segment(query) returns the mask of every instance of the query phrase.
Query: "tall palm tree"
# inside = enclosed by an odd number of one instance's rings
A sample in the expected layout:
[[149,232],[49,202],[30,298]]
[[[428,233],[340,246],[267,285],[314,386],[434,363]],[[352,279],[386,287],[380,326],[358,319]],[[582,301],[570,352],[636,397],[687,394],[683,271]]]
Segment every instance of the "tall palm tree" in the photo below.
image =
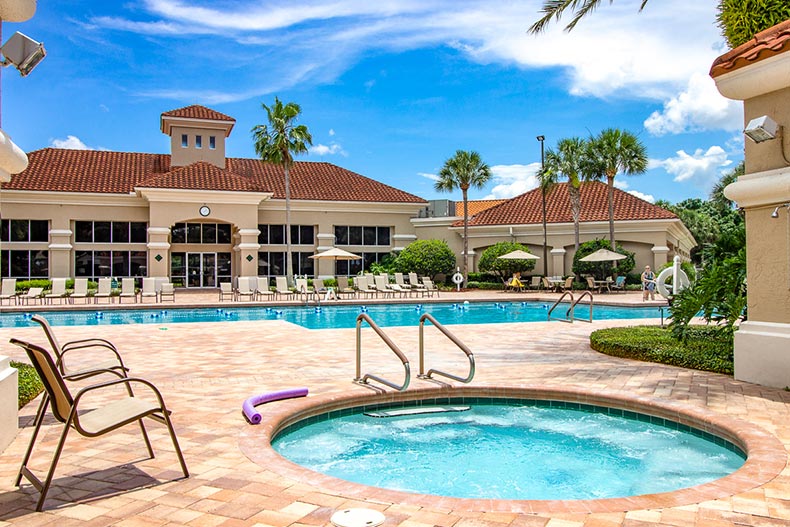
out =
[[468,245],[468,188],[483,188],[492,176],[489,166],[481,160],[479,153],[472,151],[457,150],[454,156],[447,160],[439,173],[439,178],[435,184],[435,190],[442,192],[451,192],[458,188],[462,191],[464,220],[463,243],[463,268],[464,286],[466,286],[468,275],[467,263]]
[[588,152],[591,169],[598,177],[606,177],[608,189],[608,199],[609,233],[611,249],[615,251],[614,220],[614,179],[617,174],[635,175],[644,173],[647,168],[648,160],[646,148],[634,134],[625,130],[609,128],[604,130],[597,136],[591,139]]
[[293,164],[293,156],[308,152],[308,145],[312,145],[312,137],[305,125],[297,125],[296,121],[301,111],[300,105],[292,102],[284,104],[276,96],[272,107],[262,103],[262,108],[266,111],[268,123],[254,126],[251,131],[253,136],[255,152],[263,162],[271,162],[282,166],[284,171],[284,177],[286,208],[286,274],[289,285],[293,283],[293,271],[291,247],[290,168]]
[[[572,20],[565,28],[566,31],[571,31],[581,19],[588,15],[592,12],[601,4],[601,0],[545,0],[542,9],[543,17],[531,26],[528,32],[534,34],[540,33],[552,19],[559,20],[564,12],[569,8],[575,10]],[[647,4],[648,0],[642,0],[639,10],[641,12]],[[613,3],[613,0],[609,0],[609,4]]]
[[733,202],[724,195],[724,189],[729,185],[737,181],[737,179],[745,173],[745,165],[742,160],[734,169],[724,174],[714,186],[710,195],[710,200],[715,207],[723,211],[731,210],[733,207]]
[[587,142],[579,137],[560,139],[555,149],[549,148],[546,153],[545,165],[539,173],[542,188],[549,188],[564,177],[567,181],[571,213],[574,224],[575,248],[577,252],[580,244],[579,237],[579,227],[581,208],[581,197],[580,190],[582,182],[590,179],[585,165]]

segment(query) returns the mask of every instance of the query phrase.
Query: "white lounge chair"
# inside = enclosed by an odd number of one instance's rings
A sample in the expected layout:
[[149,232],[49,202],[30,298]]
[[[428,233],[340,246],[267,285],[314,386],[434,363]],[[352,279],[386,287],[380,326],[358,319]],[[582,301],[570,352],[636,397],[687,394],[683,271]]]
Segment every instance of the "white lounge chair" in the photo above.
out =
[[52,303],[55,298],[60,299],[61,305],[66,298],[67,300],[66,283],[66,278],[54,278],[51,280],[52,286],[51,292],[45,295],[45,303]]
[[411,287],[411,289],[424,294],[425,286],[419,282],[417,274],[413,272],[408,273],[409,279],[409,284]]
[[368,277],[364,275],[361,275],[354,278],[354,285],[358,295],[374,296],[378,296],[375,288],[371,288],[368,281]]
[[161,283],[161,289],[159,292],[159,296],[160,302],[164,302],[166,299],[170,301],[175,303],[175,291],[174,286],[171,282]]
[[159,301],[159,295],[157,289],[157,279],[154,277],[147,277],[143,279],[143,285],[142,289],[140,293],[140,303],[145,302],[145,298],[153,298],[155,303]]
[[407,290],[411,289],[411,285],[406,283],[404,278],[403,273],[399,273],[397,272],[395,273],[394,274],[395,280],[395,284],[396,284],[403,290]]
[[72,302],[77,298],[81,298],[85,299],[86,304],[89,300],[88,291],[88,278],[76,278],[74,284],[74,290],[70,297]]
[[422,296],[427,296],[432,297],[434,293],[439,297],[439,290],[428,277],[423,277],[422,282],[424,286],[425,290]]
[[337,288],[336,293],[340,296],[344,295],[356,297],[357,291],[349,285],[349,280],[347,276],[338,276],[336,280],[337,280]]
[[121,292],[119,296],[119,303],[122,303],[124,298],[130,298],[133,302],[137,303],[137,295],[134,278],[122,278],[122,283]]
[[374,277],[374,286],[377,293],[383,294],[385,298],[388,297],[394,297],[394,290],[390,289],[386,279],[383,275],[378,275]]
[[223,301],[226,296],[232,301],[235,300],[235,293],[230,282],[222,282],[218,285],[220,285],[219,297],[219,301]]
[[237,280],[238,285],[236,292],[236,299],[240,301],[242,297],[248,297],[251,302],[255,299],[255,290],[250,287],[250,282],[249,277],[238,277]]
[[295,280],[296,292],[304,298],[302,299],[308,299],[314,295],[314,289],[308,285],[308,280],[305,278],[297,278]]
[[279,276],[275,278],[276,288],[276,293],[278,297],[282,299],[283,297],[288,298],[292,298],[294,294],[289,288],[287,282],[287,278],[283,276]]
[[18,302],[18,295],[16,291],[16,278],[6,278],[2,280],[2,286],[0,290],[0,305],[2,305],[2,301],[7,298],[10,306],[12,299],[15,306]]
[[112,279],[107,277],[103,278],[100,278],[98,282],[98,288],[97,292],[94,296],[94,301],[98,304],[100,299],[104,298],[108,298],[108,303],[114,302],[112,295]]
[[254,288],[256,299],[272,300],[275,296],[274,292],[270,290],[269,285],[269,281],[268,277],[263,277],[259,276],[257,279],[255,289]]
[[29,305],[32,299],[35,305],[37,299],[41,299],[43,303],[43,291],[44,291],[42,287],[31,287],[27,292],[19,297],[19,300],[25,304]]

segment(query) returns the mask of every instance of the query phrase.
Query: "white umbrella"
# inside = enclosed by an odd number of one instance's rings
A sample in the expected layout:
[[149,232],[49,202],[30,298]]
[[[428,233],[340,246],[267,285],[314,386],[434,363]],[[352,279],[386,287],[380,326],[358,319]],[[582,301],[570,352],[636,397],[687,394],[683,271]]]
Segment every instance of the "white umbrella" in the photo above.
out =
[[314,259],[322,259],[345,260],[355,260],[362,259],[362,256],[349,252],[339,248],[333,247],[333,248],[319,253],[314,255],[309,256],[309,258]]
[[517,260],[535,260],[540,258],[540,257],[527,252],[522,250],[516,250],[509,253],[499,256],[498,259]]
[[579,259],[580,261],[591,262],[598,262],[619,260],[627,258],[627,256],[607,249],[600,249],[584,257]]

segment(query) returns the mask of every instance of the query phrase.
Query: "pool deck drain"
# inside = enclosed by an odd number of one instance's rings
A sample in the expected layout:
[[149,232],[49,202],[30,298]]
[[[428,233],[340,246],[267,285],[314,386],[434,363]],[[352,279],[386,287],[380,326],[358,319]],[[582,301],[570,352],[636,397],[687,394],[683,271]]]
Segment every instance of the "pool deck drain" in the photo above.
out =
[[[676,506],[655,495],[644,505],[627,507],[623,510],[571,512],[563,502],[552,503],[550,512],[516,512],[490,499],[477,510],[455,508],[441,497],[422,497],[411,504],[388,500],[384,491],[338,492],[322,484],[321,478],[293,479],[251,462],[239,449],[239,434],[253,426],[246,423],[240,409],[241,401],[253,394],[305,385],[316,398],[369,394],[369,389],[350,383],[354,373],[354,330],[305,330],[283,322],[238,322],[205,324],[172,324],[163,332],[155,325],[86,328],[55,328],[62,341],[92,336],[108,338],[117,344],[133,374],[153,381],[164,392],[192,477],[174,482],[179,466],[162,427],[149,427],[157,457],[148,460],[138,433],[131,426],[95,440],[69,436],[44,513],[33,512],[36,493],[29,486],[13,487],[38,400],[20,410],[20,434],[0,456],[0,527],[11,525],[155,527],[180,525],[194,527],[224,526],[297,527],[330,525],[333,512],[349,508],[371,508],[386,515],[385,527],[653,527],[661,525],[712,527],[759,526],[790,526],[790,471],[786,467],[786,450],[781,459],[755,459],[758,467],[781,470],[777,478],[745,490],[722,486],[722,497]],[[589,324],[534,323],[452,327],[453,331],[474,351],[479,366],[473,385],[553,385],[604,392],[625,392],[732,416],[768,432],[786,448],[790,443],[790,392],[734,381],[732,377],[604,356],[589,349],[589,332],[598,328],[636,324],[640,321],[606,321]],[[426,327],[426,345],[435,367],[448,371],[461,367],[457,351],[439,334]],[[372,339],[365,341],[366,370],[394,374],[401,365]],[[8,341],[11,336],[45,345],[44,333],[38,328],[0,329],[0,352],[17,360],[24,358]],[[44,423],[32,464],[35,469],[45,468],[59,437],[51,416]],[[388,328],[388,334],[416,363],[417,335],[414,328]],[[498,293],[487,298],[482,294],[469,295],[469,300],[511,300],[517,296]],[[624,294],[621,299],[641,305],[639,294]],[[435,387],[431,382],[414,380],[415,390]],[[296,400],[272,403],[276,405],[298,404]]]

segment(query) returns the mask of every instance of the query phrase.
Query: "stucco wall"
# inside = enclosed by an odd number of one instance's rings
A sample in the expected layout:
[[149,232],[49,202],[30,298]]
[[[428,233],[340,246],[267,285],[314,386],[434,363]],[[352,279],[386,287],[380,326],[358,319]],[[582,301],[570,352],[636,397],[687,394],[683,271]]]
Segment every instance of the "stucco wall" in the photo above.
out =
[[765,115],[770,117],[785,129],[778,139],[757,143],[749,139],[745,139],[745,173],[747,174],[766,171],[787,166],[785,160],[782,156],[781,141],[783,141],[786,154],[790,158],[790,132],[790,87],[775,91],[749,99],[744,102],[744,126],[752,119]]

